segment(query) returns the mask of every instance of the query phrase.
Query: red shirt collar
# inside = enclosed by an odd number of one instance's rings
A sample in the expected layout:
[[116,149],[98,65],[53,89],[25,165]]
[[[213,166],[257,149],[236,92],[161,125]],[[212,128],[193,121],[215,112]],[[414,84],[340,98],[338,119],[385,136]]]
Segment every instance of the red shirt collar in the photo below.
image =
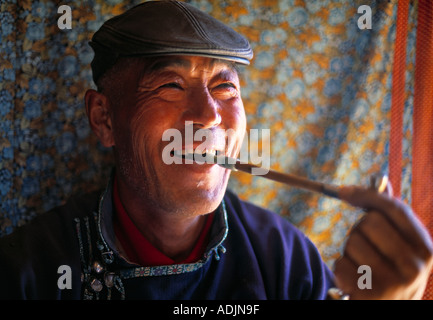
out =
[[117,179],[115,177],[113,185],[113,194],[114,206],[116,213],[114,219],[114,232],[129,260],[143,266],[154,266],[178,264],[192,263],[198,261],[203,255],[209,240],[209,231],[213,221],[214,213],[212,213],[207,216],[205,224],[196,244],[188,257],[182,261],[175,261],[161,252],[156,248],[145,238],[134,224],[127,213],[121,202],[118,191]]

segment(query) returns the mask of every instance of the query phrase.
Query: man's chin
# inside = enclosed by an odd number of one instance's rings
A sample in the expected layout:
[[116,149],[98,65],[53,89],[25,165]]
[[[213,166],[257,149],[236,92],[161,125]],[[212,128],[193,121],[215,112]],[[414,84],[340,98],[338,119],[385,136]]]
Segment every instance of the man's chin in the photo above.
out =
[[185,193],[181,200],[179,199],[182,207],[190,214],[195,215],[200,215],[210,213],[216,210],[221,203],[225,193],[225,190],[221,190],[217,192],[209,192],[205,190],[196,189],[188,193]]
[[169,195],[170,198],[166,198],[163,205],[169,210],[171,209],[172,213],[181,216],[187,216],[192,217],[210,213],[216,210],[221,203],[225,193],[225,187],[211,190],[199,187],[195,188],[188,188],[184,187],[176,192],[171,192]]
[[192,173],[188,170],[184,171],[178,169],[174,171],[172,170],[159,171],[164,173],[159,175],[152,185],[147,184],[148,192],[142,193],[144,198],[151,196],[154,204],[164,211],[182,215],[191,215],[195,216],[212,212],[220,205],[225,193],[230,174],[229,170],[216,168],[207,173]]

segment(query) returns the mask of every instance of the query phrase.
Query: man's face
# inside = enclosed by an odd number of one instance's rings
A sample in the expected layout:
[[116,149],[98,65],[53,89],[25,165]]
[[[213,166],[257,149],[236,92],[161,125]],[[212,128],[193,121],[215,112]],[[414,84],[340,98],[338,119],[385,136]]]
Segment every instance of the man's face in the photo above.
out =
[[[182,136],[182,143],[175,148],[197,149],[204,141],[192,141],[193,145],[185,145],[185,133],[191,130],[194,134],[198,129],[207,130],[206,147],[212,151],[216,150],[233,157],[239,152],[246,128],[246,119],[240,92],[239,76],[229,63],[209,58],[190,56],[173,56],[144,60],[142,66],[126,76],[124,89],[117,105],[112,106],[112,118],[117,168],[120,179],[134,192],[156,209],[191,216],[212,212],[220,203],[225,191],[230,171],[215,164],[164,163],[163,154],[164,150],[171,142],[162,140],[164,132],[169,129],[178,129]],[[224,139],[224,131],[230,130],[230,139]],[[185,121],[191,123],[192,128],[186,129]]]

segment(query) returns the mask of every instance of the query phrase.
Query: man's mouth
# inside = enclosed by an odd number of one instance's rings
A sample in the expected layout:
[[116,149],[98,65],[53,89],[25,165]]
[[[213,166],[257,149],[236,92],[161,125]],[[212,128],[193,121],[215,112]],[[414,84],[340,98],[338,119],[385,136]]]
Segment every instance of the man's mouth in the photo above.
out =
[[175,156],[181,158],[185,160],[190,160],[193,161],[188,163],[196,162],[200,164],[206,163],[207,164],[215,164],[216,162],[217,157],[224,154],[224,152],[219,150],[209,150],[207,149],[200,152],[195,151],[195,152],[184,150],[173,150],[170,152],[171,156]]

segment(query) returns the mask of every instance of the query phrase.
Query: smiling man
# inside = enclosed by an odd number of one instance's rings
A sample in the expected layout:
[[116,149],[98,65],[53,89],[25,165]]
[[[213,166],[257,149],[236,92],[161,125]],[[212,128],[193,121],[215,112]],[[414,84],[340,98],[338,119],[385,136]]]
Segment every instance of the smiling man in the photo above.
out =
[[[161,139],[166,130],[174,129],[180,131],[184,137],[188,129],[184,124],[190,122],[191,131],[206,130],[209,149],[227,151],[229,155],[238,154],[246,127],[246,120],[241,99],[239,80],[236,72],[231,63],[213,58],[194,56],[166,56],[149,58],[135,58],[131,61],[125,60],[127,65],[118,70],[113,70],[115,76],[108,75],[109,79],[117,77],[120,72],[122,85],[119,91],[118,82],[105,81],[100,92],[89,90],[86,96],[86,104],[91,126],[104,146],[113,148],[117,165],[115,177],[119,197],[128,215],[144,236],[157,246],[161,252],[179,261],[193,248],[207,218],[204,214],[214,212],[221,202],[225,192],[229,176],[229,171],[217,165],[191,163],[175,164],[166,164],[162,156],[164,148],[170,143]],[[232,136],[231,145],[225,146],[225,139],[221,137],[222,129],[231,129],[236,132],[237,140]],[[191,141],[192,145],[180,144],[178,150],[196,150],[202,141]],[[120,90],[122,97],[116,96]]]
[[[0,240],[0,274],[5,275],[0,290],[0,298],[48,299],[325,299],[331,287],[337,286],[354,299],[412,299],[421,297],[432,265],[432,242],[425,229],[407,205],[392,197],[391,192],[380,194],[373,190],[356,187],[343,187],[338,191],[341,198],[354,205],[368,209],[366,216],[351,232],[342,258],[337,262],[334,275],[323,262],[317,249],[301,232],[279,215],[243,201],[226,189],[230,171],[215,164],[187,163],[187,159],[168,164],[164,159],[164,150],[171,142],[163,138],[166,130],[175,130],[183,136],[183,144],[176,146],[174,151],[181,154],[197,148],[202,141],[187,141],[188,132],[206,131],[206,152],[234,156],[239,153],[246,127],[246,122],[236,64],[248,64],[252,57],[252,50],[247,40],[233,30],[204,13],[185,3],[173,1],[150,1],[137,6],[123,14],[107,21],[93,37],[91,45],[95,52],[92,68],[97,90],[88,90],[85,96],[86,109],[91,128],[104,146],[112,148],[116,165],[111,179],[103,192],[71,200],[65,205],[37,218],[11,235]],[[369,265],[373,273],[372,289],[362,290],[357,287],[359,265]],[[228,140],[221,133],[228,130],[232,133]]]

